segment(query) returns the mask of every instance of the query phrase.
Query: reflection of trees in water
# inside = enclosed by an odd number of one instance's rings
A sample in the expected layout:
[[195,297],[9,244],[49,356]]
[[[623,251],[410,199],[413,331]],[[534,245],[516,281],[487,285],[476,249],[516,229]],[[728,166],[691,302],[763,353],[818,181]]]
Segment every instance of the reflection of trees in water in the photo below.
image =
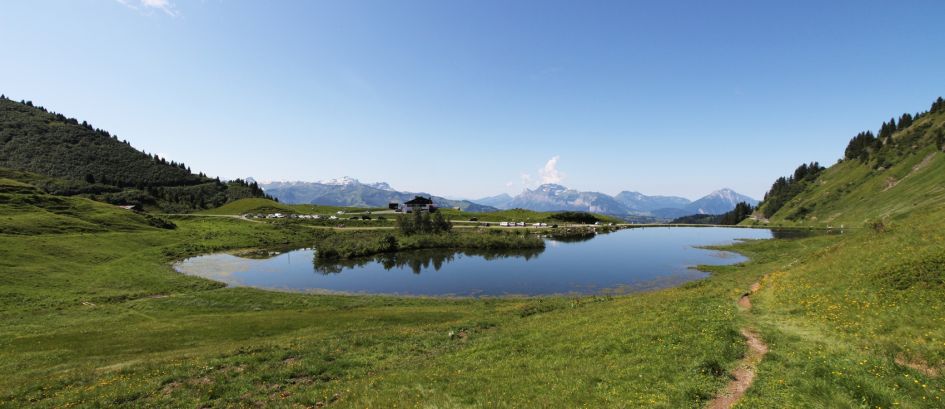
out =
[[285,253],[300,250],[308,250],[308,248],[299,249],[295,247],[280,246],[278,247],[272,247],[248,249],[238,251],[233,253],[234,256],[247,259],[262,260],[270,259]]
[[363,267],[370,263],[379,263],[385,270],[409,268],[413,273],[418,274],[424,269],[428,269],[432,266],[435,271],[439,271],[443,265],[453,261],[459,255],[480,257],[488,261],[506,258],[523,258],[527,261],[537,257],[545,249],[541,248],[526,249],[497,250],[481,249],[453,250],[438,249],[406,251],[393,253],[385,253],[373,256],[346,260],[320,260],[316,257],[312,258],[315,271],[322,274],[336,274],[348,269]]
[[592,232],[581,232],[583,233],[567,234],[551,235],[550,238],[555,241],[559,242],[568,243],[572,243],[588,241],[596,237],[596,233]]

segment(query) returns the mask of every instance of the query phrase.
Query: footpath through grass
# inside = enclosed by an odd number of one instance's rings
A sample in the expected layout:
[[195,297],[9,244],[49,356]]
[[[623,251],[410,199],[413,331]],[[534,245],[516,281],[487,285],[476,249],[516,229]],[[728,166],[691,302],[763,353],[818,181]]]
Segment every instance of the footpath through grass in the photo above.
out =
[[272,406],[313,406],[322,401],[340,407],[415,407],[419,402],[437,406],[527,406],[559,404],[621,406],[628,402],[667,407],[694,406],[709,398],[725,381],[724,370],[739,358],[742,347],[730,298],[752,279],[726,267],[714,279],[677,289],[626,297],[503,299],[448,299],[318,296],[221,287],[216,283],[175,273],[168,262],[186,255],[229,248],[285,244],[307,245],[312,229],[293,229],[224,218],[176,218],[177,230],[145,228],[130,233],[0,235],[0,372],[0,407],[124,406],[129,407],[231,406],[264,404]]
[[[739,328],[755,327],[771,348],[741,406],[746,407],[942,407],[943,380],[940,376],[945,352],[942,274],[943,237],[935,218],[941,211],[894,224],[885,232],[862,231],[850,235],[742,243],[734,247],[753,259],[749,264],[711,268],[712,277],[677,288],[627,296],[571,298],[455,299],[304,295],[234,288],[173,272],[168,263],[188,255],[230,248],[282,245],[308,246],[315,238],[315,228],[270,225],[226,218],[175,218],[176,230],[142,227],[123,232],[0,234],[0,372],[0,407],[152,407],[241,406],[304,407],[325,404],[335,407],[700,407],[729,381],[727,374],[746,350]],[[739,313],[735,303],[741,293],[764,275],[762,290],[752,298],[756,306],[748,315]]]
[[771,271],[762,282],[762,290],[753,297],[754,307],[746,320],[760,329],[770,347],[770,352],[760,366],[757,381],[747,395],[742,407],[917,407],[940,408],[945,406],[945,291],[945,232],[941,229],[945,214],[940,207],[899,220],[881,230],[864,230],[842,240],[816,239],[803,241],[806,248],[784,254],[781,267]]

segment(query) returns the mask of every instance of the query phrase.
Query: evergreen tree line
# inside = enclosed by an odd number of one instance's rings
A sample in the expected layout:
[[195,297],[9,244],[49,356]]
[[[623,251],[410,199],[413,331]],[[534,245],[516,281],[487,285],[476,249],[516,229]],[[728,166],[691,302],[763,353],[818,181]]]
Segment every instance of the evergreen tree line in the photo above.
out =
[[183,211],[218,206],[228,201],[246,197],[268,197],[259,186],[239,179],[227,182],[194,173],[184,164],[137,150],[126,141],[119,141],[117,136],[95,128],[91,124],[48,111],[27,101],[15,102],[0,94],[0,167],[26,171],[51,177],[40,186],[50,193],[64,195],[83,195],[94,199],[116,204],[132,204],[157,207],[172,211]]
[[728,225],[736,225],[751,216],[756,209],[746,202],[738,202],[733,210],[722,214],[716,215],[696,214],[677,218],[670,222],[672,224],[705,224]]
[[596,217],[596,216],[588,212],[570,211],[554,213],[550,218],[556,220],[566,222],[586,224],[592,224],[601,220]]
[[812,162],[809,164],[803,164],[798,167],[791,176],[778,178],[766,194],[763,201],[764,205],[763,213],[765,217],[770,217],[774,214],[789,201],[803,191],[808,183],[813,182],[825,168],[817,162]]
[[[945,100],[940,96],[931,106],[928,111],[914,114],[905,113],[900,116],[898,120],[894,117],[888,121],[884,121],[875,135],[872,131],[864,131],[859,133],[851,139],[844,153],[844,160],[858,160],[865,163],[873,159],[883,159],[882,154],[885,147],[891,147],[898,144],[892,137],[894,133],[910,128],[915,121],[929,114],[945,112]],[[878,160],[876,166],[880,167],[888,165],[885,160]]]
[[443,216],[441,212],[429,212],[416,210],[410,214],[397,215],[396,224],[400,232],[405,235],[424,234],[433,234],[450,232],[452,228],[452,223]]
[[724,225],[736,225],[751,216],[755,209],[749,204],[745,202],[738,202],[734,209],[722,215],[722,217],[719,224]]

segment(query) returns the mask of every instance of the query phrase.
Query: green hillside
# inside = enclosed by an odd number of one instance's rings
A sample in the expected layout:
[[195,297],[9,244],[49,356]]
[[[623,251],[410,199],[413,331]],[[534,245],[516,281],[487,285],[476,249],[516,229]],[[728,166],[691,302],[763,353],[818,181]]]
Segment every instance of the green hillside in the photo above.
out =
[[67,233],[126,232],[162,228],[174,228],[173,224],[157,217],[128,210],[112,205],[98,202],[79,197],[69,197],[50,195],[38,188],[21,180],[16,180],[0,176],[0,234],[13,235],[25,235]]
[[184,164],[139,151],[118,137],[84,122],[48,111],[29,102],[16,102],[6,98],[0,98],[0,167],[29,172],[49,177],[38,185],[50,193],[61,195],[77,195],[115,204],[136,204],[148,207],[157,207],[170,211],[182,211],[218,206],[238,198],[266,196],[258,186],[238,180],[225,183],[201,174],[195,174]]
[[[870,226],[833,235],[741,242],[728,248],[751,258],[745,263],[704,268],[710,276],[675,288],[625,295],[465,298],[316,295],[238,288],[175,272],[171,263],[194,255],[225,251],[319,246],[320,240],[371,237],[370,233],[344,229],[328,231],[294,223],[258,223],[231,217],[202,217],[260,212],[321,213],[340,208],[282,204],[262,198],[245,198],[190,216],[155,217],[86,198],[97,194],[50,195],[56,188],[89,186],[43,174],[0,168],[0,372],[0,408],[39,407],[623,407],[700,408],[725,391],[749,351],[741,331],[749,328],[768,346],[768,354],[754,364],[755,380],[736,407],[942,408],[945,394],[945,260],[943,165],[940,138],[945,113],[935,109],[881,138],[857,137],[847,158],[826,170],[815,164],[802,167],[773,190],[758,214],[770,210],[772,223],[815,225],[844,224]],[[444,210],[448,216],[520,221],[551,221],[556,214],[516,210],[481,214]]]
[[[942,150],[945,142],[945,105],[937,101],[928,113],[919,114],[914,120],[899,120],[907,124],[893,131],[888,131],[888,123],[882,124],[886,129],[877,137],[865,132],[855,137],[848,148],[846,157],[836,164],[820,172],[807,172],[807,176],[796,175],[786,179],[786,188],[775,185],[759,208],[759,215],[766,215],[772,225],[837,226],[861,227],[867,224],[892,222],[913,211],[933,207],[945,202],[945,154]],[[759,223],[748,220],[746,224]]]
[[282,213],[287,214],[327,214],[334,213],[338,211],[355,212],[364,212],[374,210],[387,210],[376,208],[357,208],[333,206],[327,206],[304,204],[288,204],[280,203],[270,199],[264,198],[246,198],[233,201],[222,206],[200,212],[201,214],[218,215],[230,215]]

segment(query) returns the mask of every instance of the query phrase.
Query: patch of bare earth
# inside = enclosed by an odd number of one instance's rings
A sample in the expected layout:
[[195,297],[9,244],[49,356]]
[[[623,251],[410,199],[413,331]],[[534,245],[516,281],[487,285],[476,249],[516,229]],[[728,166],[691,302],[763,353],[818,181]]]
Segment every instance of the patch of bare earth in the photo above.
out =
[[896,186],[899,182],[900,181],[895,178],[890,176],[891,177],[887,177],[883,191],[886,191]]
[[[731,374],[732,380],[726,387],[724,391],[706,406],[710,409],[728,409],[738,402],[752,384],[755,378],[757,365],[768,351],[768,347],[758,335],[750,329],[745,328],[740,331],[746,342],[748,349],[747,353],[738,366]],[[738,305],[744,310],[750,310],[752,306],[750,296],[761,289],[760,283],[753,283],[748,293],[743,294],[738,301]]]
[[174,393],[174,392],[184,386],[181,382],[174,381],[165,385],[161,390],[164,395],[170,395]]
[[915,172],[920,170],[924,168],[929,164],[936,154],[938,152],[933,152],[929,154],[920,162],[920,163],[914,166],[913,165],[912,171]]
[[739,298],[738,303],[739,307],[746,310],[751,309],[752,307],[749,294],[745,293]]
[[934,378],[940,376],[940,369],[930,365],[924,360],[916,358],[907,359],[904,355],[900,354],[895,357],[895,363],[901,366],[907,367],[917,371],[927,376]]
[[886,180],[885,187],[882,191],[886,191],[896,186],[902,180],[911,176],[915,174],[928,166],[937,153],[938,152],[933,152],[924,157],[921,162],[913,166],[909,174],[898,180],[893,177],[888,177]]

